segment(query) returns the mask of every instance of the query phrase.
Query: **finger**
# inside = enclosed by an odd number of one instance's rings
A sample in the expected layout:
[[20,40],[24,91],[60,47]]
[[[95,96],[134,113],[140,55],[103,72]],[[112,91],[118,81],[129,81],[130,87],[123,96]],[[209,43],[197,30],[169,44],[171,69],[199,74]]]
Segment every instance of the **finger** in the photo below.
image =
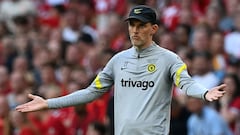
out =
[[28,107],[23,107],[25,108],[18,108],[17,111],[22,112],[27,112],[29,110]]
[[214,100],[211,98],[207,101],[212,102]]
[[16,109],[20,109],[27,108],[29,106],[31,106],[32,102],[31,101],[24,104],[17,106]]
[[20,105],[16,107],[17,112],[18,111],[23,109],[27,107],[29,105],[24,104],[22,105]]
[[24,104],[25,105],[21,105],[17,107],[16,106],[16,110],[20,112],[25,112],[32,111],[29,109],[31,109],[28,105]]
[[32,111],[28,109],[30,108],[28,107],[24,108],[20,111],[23,112],[28,112]]
[[214,97],[213,100],[218,100],[218,97]]
[[16,111],[23,112],[21,111],[25,108],[22,106],[18,106],[17,108],[16,106]]
[[223,96],[226,92],[227,91],[220,91],[220,92]]
[[219,89],[217,90],[224,91],[224,87],[225,89],[227,85],[226,84],[222,84],[216,88]]
[[31,95],[33,94],[28,94],[28,97],[32,99],[33,99],[37,96]]
[[227,92],[225,91],[218,91],[217,95],[220,97],[221,97]]
[[222,97],[224,94],[224,92],[221,91],[215,94],[217,95],[213,96],[219,98]]

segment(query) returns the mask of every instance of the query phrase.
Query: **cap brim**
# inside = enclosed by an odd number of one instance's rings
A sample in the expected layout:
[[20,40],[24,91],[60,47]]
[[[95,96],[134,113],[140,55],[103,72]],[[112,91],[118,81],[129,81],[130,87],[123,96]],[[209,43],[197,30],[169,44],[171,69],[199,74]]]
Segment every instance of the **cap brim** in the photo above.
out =
[[150,22],[150,21],[145,18],[141,16],[129,16],[129,17],[124,20],[126,21],[130,21],[128,20],[135,19],[140,20],[140,21],[145,23]]

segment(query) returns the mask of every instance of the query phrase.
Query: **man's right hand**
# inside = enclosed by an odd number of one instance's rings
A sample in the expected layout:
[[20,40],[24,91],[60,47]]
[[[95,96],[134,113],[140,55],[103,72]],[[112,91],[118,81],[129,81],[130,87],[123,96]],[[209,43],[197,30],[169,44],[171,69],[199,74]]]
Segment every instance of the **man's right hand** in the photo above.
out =
[[29,112],[41,110],[45,109],[49,109],[48,108],[47,100],[43,99],[42,97],[30,94],[28,94],[28,97],[32,99],[32,100],[24,104],[20,105],[16,107],[16,110],[20,112]]

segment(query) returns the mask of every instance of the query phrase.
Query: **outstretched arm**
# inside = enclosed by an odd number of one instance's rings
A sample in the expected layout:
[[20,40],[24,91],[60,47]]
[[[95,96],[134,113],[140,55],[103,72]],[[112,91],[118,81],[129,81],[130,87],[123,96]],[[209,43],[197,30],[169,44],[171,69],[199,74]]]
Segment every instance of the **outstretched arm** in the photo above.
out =
[[228,86],[226,84],[222,84],[222,85],[215,87],[209,90],[205,93],[205,99],[208,101],[212,101],[217,100],[223,96],[225,92],[225,88]]
[[96,89],[89,90],[93,87],[89,87],[88,89],[77,90],[77,91],[67,95],[55,98],[45,99],[44,99],[41,97],[29,94],[29,98],[33,99],[33,100],[29,102],[22,105],[17,106],[16,109],[17,111],[24,112],[36,111],[44,109],[56,109],[65,107],[74,106],[76,105],[90,102],[99,97],[107,91],[101,90],[94,90]]
[[17,111],[24,112],[36,111],[44,109],[56,109],[65,107],[74,106],[76,105],[90,102],[99,97],[105,92],[104,90],[100,90],[94,91],[96,90],[89,90],[92,88],[88,88],[88,89],[77,90],[77,91],[67,95],[55,98],[45,99],[42,98],[42,97],[29,94],[29,98],[30,98],[33,100],[29,102],[22,105],[17,106],[16,109]]
[[105,67],[97,76],[95,79],[89,87],[85,89],[77,90],[78,91],[72,93],[65,96],[54,98],[48,99],[44,99],[41,97],[29,94],[28,96],[33,100],[29,102],[16,107],[16,110],[22,112],[28,112],[41,110],[51,108],[60,108],[67,107],[90,102],[99,97],[109,90],[113,83],[113,72],[112,68],[114,59],[111,59]]
[[187,69],[187,65],[177,56],[175,59],[169,60],[172,64],[170,70],[175,85],[184,91],[186,95],[197,98],[200,98],[210,102],[216,100],[217,100],[224,95],[226,86],[226,84],[223,84],[213,88],[209,89],[208,89],[201,85],[191,78],[191,77],[188,73]]

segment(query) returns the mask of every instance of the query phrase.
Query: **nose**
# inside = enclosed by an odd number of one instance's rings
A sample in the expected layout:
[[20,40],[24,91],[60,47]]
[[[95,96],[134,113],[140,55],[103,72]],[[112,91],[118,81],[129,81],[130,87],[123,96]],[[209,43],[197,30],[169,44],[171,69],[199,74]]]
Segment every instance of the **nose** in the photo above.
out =
[[135,33],[139,32],[138,31],[138,29],[135,25],[133,28],[132,26],[132,31]]

